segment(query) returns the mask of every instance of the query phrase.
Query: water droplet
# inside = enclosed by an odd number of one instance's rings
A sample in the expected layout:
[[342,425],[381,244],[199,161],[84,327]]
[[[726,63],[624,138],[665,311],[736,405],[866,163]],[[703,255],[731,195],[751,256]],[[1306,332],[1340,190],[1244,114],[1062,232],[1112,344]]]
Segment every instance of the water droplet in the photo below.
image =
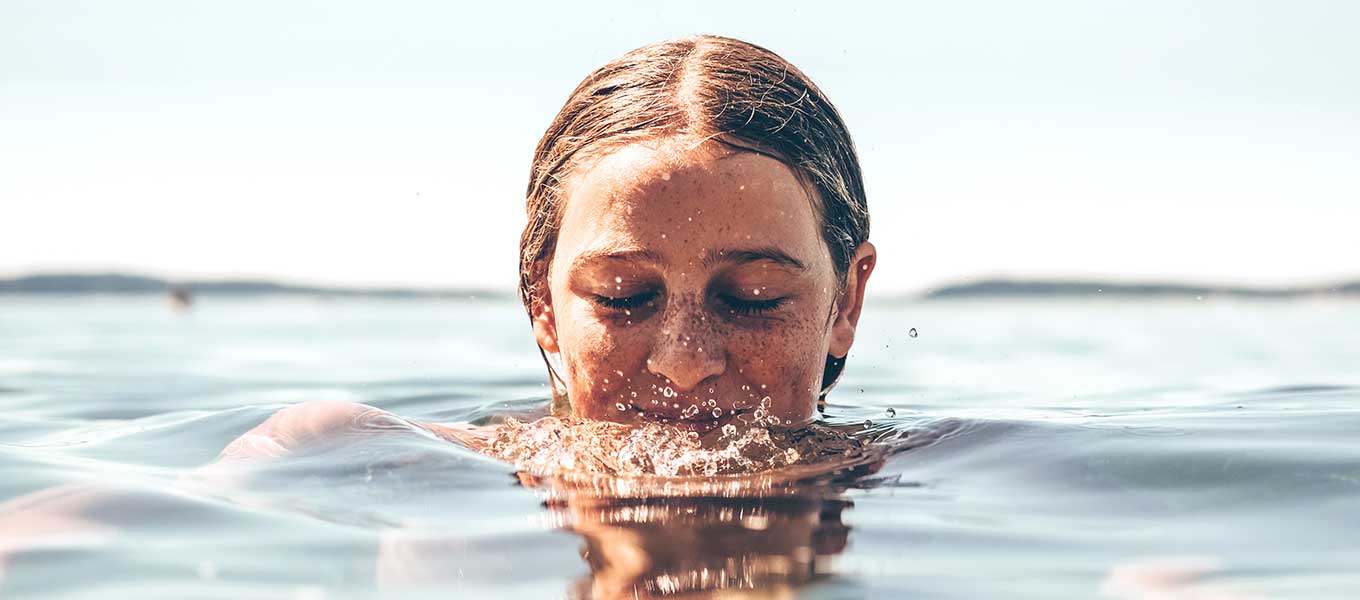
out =
[[667,398],[672,398],[678,395],[673,388],[668,386],[662,389],[662,395]]
[[911,328],[908,333],[909,337],[914,338],[918,337],[918,333],[916,329],[915,328]]
[[722,426],[722,437],[728,437],[736,434],[736,426],[730,423]]
[[615,282],[621,284],[623,280],[621,276],[616,276],[614,279]]
[[865,420],[864,423],[864,428],[868,428],[873,426],[873,422],[870,420]]
[[669,172],[665,172],[661,176],[662,179],[668,181],[670,180],[671,176]]
[[895,409],[891,407],[890,407],[885,410],[885,414],[889,417],[895,417],[896,413]]
[[757,289],[753,289],[753,294],[756,295],[760,295],[760,289],[756,288]]
[[624,404],[620,402],[621,403],[616,403],[616,408],[617,410],[622,412],[627,410],[627,408]]
[[697,415],[699,411],[699,407],[695,405],[689,405],[681,414],[682,417],[687,419],[692,418]]
[[718,418],[722,416],[723,412],[722,408],[713,408],[711,413],[714,418]]

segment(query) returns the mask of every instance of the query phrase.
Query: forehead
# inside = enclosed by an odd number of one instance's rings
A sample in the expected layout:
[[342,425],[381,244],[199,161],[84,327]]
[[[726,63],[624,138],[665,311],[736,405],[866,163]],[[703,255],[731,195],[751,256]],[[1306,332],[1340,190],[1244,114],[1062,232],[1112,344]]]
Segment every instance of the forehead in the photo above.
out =
[[571,177],[558,242],[557,257],[605,245],[645,248],[670,259],[712,248],[776,246],[813,265],[824,249],[811,197],[788,166],[775,159],[751,152],[731,151],[711,143],[694,148],[675,145],[632,144],[613,151]]

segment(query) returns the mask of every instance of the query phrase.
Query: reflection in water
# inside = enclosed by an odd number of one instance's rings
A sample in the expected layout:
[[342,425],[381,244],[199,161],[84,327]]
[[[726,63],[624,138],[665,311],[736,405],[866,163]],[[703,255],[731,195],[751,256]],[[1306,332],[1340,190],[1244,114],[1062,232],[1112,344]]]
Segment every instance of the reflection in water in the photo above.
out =
[[[797,446],[804,462],[762,471],[730,475],[674,477],[641,476],[627,477],[579,470],[537,475],[521,470],[520,483],[542,495],[551,525],[580,535],[584,542],[581,554],[591,572],[568,593],[576,598],[639,598],[704,596],[719,591],[725,597],[785,596],[795,587],[829,575],[834,557],[847,547],[850,529],[842,520],[842,512],[854,505],[844,494],[849,488],[868,485],[890,451],[904,448],[905,439],[896,444],[870,444],[837,428],[820,426],[773,433],[779,444],[760,445],[772,457]],[[716,449],[695,449],[700,455],[732,447],[719,443]],[[738,435],[729,440],[750,440],[749,435]]]
[[581,535],[585,542],[581,555],[592,573],[571,592],[573,597],[602,598],[663,597],[717,591],[773,592],[809,582],[830,572],[832,557],[846,549],[849,532],[840,515],[852,503],[830,489],[808,490],[805,494],[760,498],[694,497],[646,498],[614,498],[580,495],[547,504],[556,525]]

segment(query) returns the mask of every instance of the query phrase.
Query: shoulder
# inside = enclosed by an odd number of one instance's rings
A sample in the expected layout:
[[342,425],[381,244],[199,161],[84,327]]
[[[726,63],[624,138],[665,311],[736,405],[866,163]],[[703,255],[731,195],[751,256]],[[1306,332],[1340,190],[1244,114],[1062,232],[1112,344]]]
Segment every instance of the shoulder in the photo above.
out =
[[276,457],[292,453],[322,441],[331,441],[367,430],[369,421],[393,415],[382,410],[359,403],[339,401],[309,401],[279,410],[262,423],[231,442],[220,454],[219,460]]

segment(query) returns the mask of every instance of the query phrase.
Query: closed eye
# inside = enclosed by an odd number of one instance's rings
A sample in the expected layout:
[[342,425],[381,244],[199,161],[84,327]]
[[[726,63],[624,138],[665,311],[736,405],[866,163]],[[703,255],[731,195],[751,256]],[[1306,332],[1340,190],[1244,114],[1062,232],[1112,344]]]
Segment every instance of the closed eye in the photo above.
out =
[[653,290],[638,294],[622,297],[614,297],[596,294],[593,294],[591,299],[598,305],[609,309],[620,310],[632,309],[643,305],[651,301],[657,297],[660,292]]
[[726,295],[721,295],[717,298],[730,309],[730,313],[746,316],[762,314],[776,309],[786,302],[786,298],[778,298],[759,300],[748,300]]

